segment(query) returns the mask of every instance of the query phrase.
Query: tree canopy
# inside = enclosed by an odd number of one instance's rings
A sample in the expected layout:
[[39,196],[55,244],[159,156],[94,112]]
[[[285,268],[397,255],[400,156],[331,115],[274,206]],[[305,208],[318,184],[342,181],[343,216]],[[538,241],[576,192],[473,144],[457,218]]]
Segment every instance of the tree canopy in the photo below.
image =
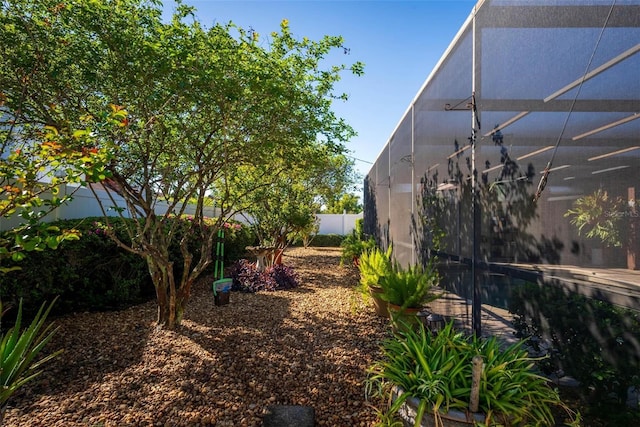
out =
[[339,193],[336,198],[331,200],[327,205],[326,213],[340,214],[344,213],[355,214],[361,213],[363,209],[362,205],[359,201],[359,196],[351,193]]
[[[86,119],[100,117],[107,105],[128,113],[118,130],[100,126],[92,132],[93,148],[104,151],[110,159],[101,186],[92,186],[93,190],[109,192],[114,206],[102,206],[106,215],[110,210],[136,218],[137,228],[129,231],[134,244],[125,248],[146,258],[158,295],[158,323],[172,328],[181,321],[193,282],[211,262],[211,250],[217,229],[232,214],[247,207],[247,195],[273,187],[301,164],[325,164],[345,152],[344,144],[355,132],[331,111],[332,102],[347,97],[333,90],[343,71],[362,74],[363,64],[341,65],[327,64],[327,54],[344,46],[342,37],[326,36],[317,41],[294,38],[286,20],[267,39],[229,23],[205,27],[194,17],[194,9],[180,4],[170,22],[162,22],[161,2],[152,0],[74,0],[62,3],[48,0],[6,0],[1,3],[0,82],[3,116],[21,124],[15,130],[28,140],[27,129],[73,129]],[[184,272],[180,278],[174,277],[174,261],[167,250],[176,235],[174,216],[183,214],[193,200],[197,206],[192,231],[201,235],[200,257],[195,260],[184,242],[181,246]],[[211,197],[217,209],[216,226],[205,225],[203,207]]]

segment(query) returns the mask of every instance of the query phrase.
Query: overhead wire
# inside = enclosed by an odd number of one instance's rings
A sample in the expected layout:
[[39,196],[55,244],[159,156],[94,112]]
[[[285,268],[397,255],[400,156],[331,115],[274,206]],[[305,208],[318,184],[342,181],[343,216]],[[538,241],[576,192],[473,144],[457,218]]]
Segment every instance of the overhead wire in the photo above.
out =
[[594,58],[606,29],[617,0],[613,0],[610,8],[591,55],[580,82],[578,86],[567,115],[565,118],[561,131],[558,137],[550,159],[545,168],[534,195],[533,201],[537,202],[546,186],[551,169],[554,160],[561,141],[574,108],[581,91],[583,84],[590,69]]

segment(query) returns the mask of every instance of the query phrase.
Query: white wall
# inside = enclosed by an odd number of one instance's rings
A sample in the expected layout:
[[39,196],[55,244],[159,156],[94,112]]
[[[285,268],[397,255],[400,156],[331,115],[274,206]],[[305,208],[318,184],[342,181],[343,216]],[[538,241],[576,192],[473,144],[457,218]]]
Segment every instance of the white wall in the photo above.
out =
[[[88,188],[68,186],[60,190],[61,196],[66,192],[70,194],[75,191],[73,198],[70,202],[55,210],[45,218],[45,221],[52,221],[64,219],[74,219],[97,216],[102,216],[101,210],[92,193]],[[319,234],[330,234],[347,235],[354,229],[356,220],[363,217],[363,213],[358,214],[319,214],[320,225]],[[16,226],[20,223],[19,218],[0,218],[0,230],[6,230]],[[106,209],[114,205],[114,202],[110,200],[104,190],[96,189]],[[125,208],[124,216],[129,217],[123,198],[116,197],[115,206]],[[168,205],[162,202],[157,204],[156,211],[159,215],[165,213]],[[215,217],[213,207],[205,207],[205,216]],[[195,209],[187,206],[186,215],[193,214]],[[115,211],[106,211],[108,215],[117,216]],[[236,219],[244,222],[239,214]]]
[[[67,192],[77,191],[73,195],[73,200],[65,205],[60,207],[57,211],[53,213],[55,219],[71,219],[88,217],[93,216],[103,216],[102,212],[91,191],[87,188],[83,187],[77,188],[68,186]],[[122,214],[126,217],[130,217],[123,198],[115,196],[113,201],[110,200],[106,192],[98,187],[95,190],[107,211],[107,215],[116,216],[117,212],[108,209],[113,206],[126,209]],[[164,214],[168,208],[168,204],[164,202],[158,202],[155,207],[156,213],[160,215]],[[210,206],[204,206],[205,216],[214,216],[214,208]],[[195,212],[195,206],[188,206],[184,214],[191,215]]]
[[317,215],[320,221],[320,226],[318,234],[329,234],[346,235],[350,233],[355,227],[356,220],[363,217],[362,213],[358,214],[319,214]]

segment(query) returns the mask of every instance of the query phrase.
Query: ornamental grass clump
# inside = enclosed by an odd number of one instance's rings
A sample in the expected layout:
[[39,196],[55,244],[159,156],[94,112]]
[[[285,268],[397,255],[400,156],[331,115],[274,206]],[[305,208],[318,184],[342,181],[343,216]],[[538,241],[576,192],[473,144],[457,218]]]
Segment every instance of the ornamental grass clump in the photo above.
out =
[[503,349],[495,337],[486,340],[466,336],[454,330],[452,321],[436,334],[424,328],[400,328],[393,337],[384,341],[382,359],[377,361],[369,368],[366,389],[367,396],[380,396],[393,400],[387,410],[380,411],[381,419],[391,420],[406,401],[412,398],[419,400],[415,425],[419,426],[424,415],[433,416],[436,425],[441,425],[441,418],[449,411],[456,410],[466,414],[471,420],[469,408],[472,384],[473,357],[479,355],[483,361],[479,389],[479,411],[484,417],[483,425],[489,426],[532,425],[556,425],[551,408],[556,405],[566,410],[568,425],[579,425],[579,416],[563,404],[557,391],[549,386],[549,381],[535,371],[535,359],[529,357],[523,346],[522,341]]

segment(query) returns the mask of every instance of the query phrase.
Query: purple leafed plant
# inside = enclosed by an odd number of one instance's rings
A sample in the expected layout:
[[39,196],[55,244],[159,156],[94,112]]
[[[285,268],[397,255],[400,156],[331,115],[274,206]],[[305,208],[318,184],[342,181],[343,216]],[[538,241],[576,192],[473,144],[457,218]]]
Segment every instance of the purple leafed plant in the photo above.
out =
[[270,268],[270,273],[276,282],[277,284],[277,289],[291,289],[296,287],[299,285],[298,278],[297,274],[292,267],[287,266],[283,264],[277,264]]
[[290,289],[298,286],[298,278],[293,268],[282,265],[277,265],[268,268],[262,272],[257,270],[256,264],[245,259],[241,259],[233,264],[230,268],[228,274],[233,279],[232,290],[246,292],[271,291],[282,289]]

